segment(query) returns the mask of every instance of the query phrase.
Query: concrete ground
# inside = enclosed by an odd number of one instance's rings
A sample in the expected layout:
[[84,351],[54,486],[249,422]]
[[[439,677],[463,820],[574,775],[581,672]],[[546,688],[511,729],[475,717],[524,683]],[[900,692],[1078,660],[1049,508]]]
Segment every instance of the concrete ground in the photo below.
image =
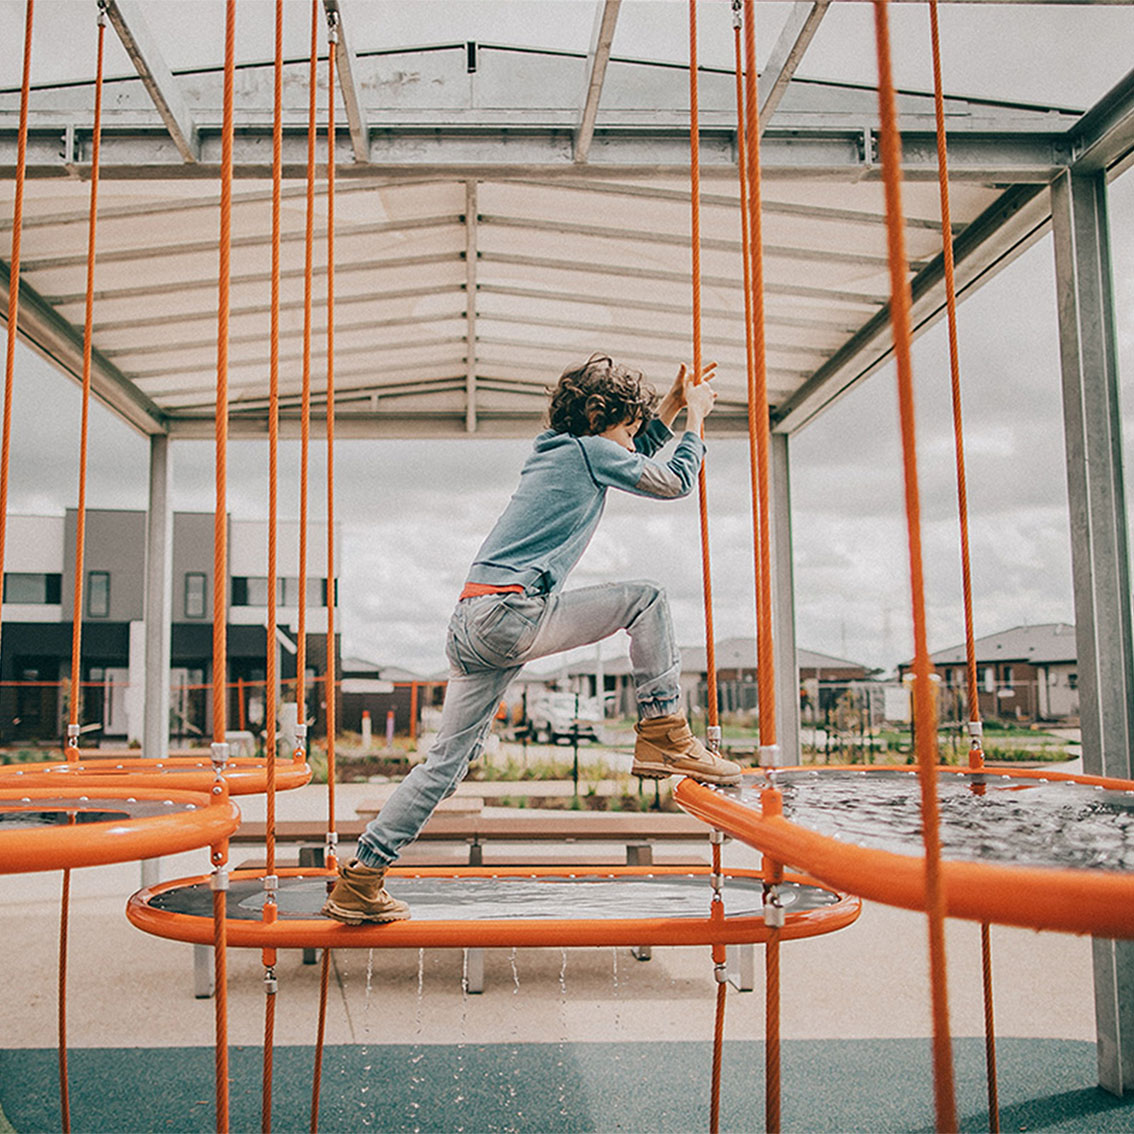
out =
[[[483,995],[470,995],[462,990],[462,950],[336,952],[326,1041],[331,1045],[406,1046],[408,1050],[471,1045],[641,1045],[711,1041],[715,984],[707,948],[658,948],[649,962],[637,962],[626,949],[488,951]],[[140,882],[138,863],[74,871],[72,878],[68,1044],[72,1050],[206,1048],[213,1043],[213,1003],[193,997],[191,946],[152,938],[133,928],[123,916],[124,901]],[[925,920],[923,916],[867,903],[857,924],[831,936],[784,945],[782,1035],[790,1041],[898,1041],[931,1035]],[[1094,1019],[1090,941],[1082,938],[995,927],[992,932],[998,1036],[1094,1043]],[[56,968],[60,874],[48,873],[0,877],[0,923],[9,976],[0,1006],[0,1068],[5,1053],[52,1048],[56,1041]],[[979,935],[976,925],[952,921],[948,927],[949,991],[954,1036],[983,1035]],[[302,1048],[315,1040],[319,966],[304,965],[297,951],[280,954],[275,1043]],[[261,1044],[264,1001],[260,955],[254,951],[229,951],[229,1041],[236,1047]],[[725,1043],[750,1044],[763,1038],[762,966],[758,954],[757,991],[729,996]],[[278,798],[279,819],[325,814],[326,788],[312,786]],[[206,874],[206,851],[163,859],[163,878]],[[338,813],[346,818],[375,788],[364,784],[337,787]],[[726,847],[726,866],[756,866],[756,853],[734,842]],[[263,817],[263,799],[240,801],[248,818]],[[923,1094],[931,1114],[931,1083],[905,1083],[905,1090]],[[240,857],[253,856],[257,848],[240,848]],[[198,1085],[203,1099],[211,1088],[208,1082]]]

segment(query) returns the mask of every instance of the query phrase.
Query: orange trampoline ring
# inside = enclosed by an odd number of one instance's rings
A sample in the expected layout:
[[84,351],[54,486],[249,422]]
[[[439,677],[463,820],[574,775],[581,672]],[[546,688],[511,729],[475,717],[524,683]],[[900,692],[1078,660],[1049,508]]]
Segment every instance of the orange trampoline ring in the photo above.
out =
[[[0,874],[74,868],[140,860],[224,843],[240,824],[240,810],[224,793],[219,795],[129,787],[127,797],[121,788],[83,785],[78,792],[60,793],[57,789],[34,786],[0,787]],[[13,822],[23,816],[65,812],[72,819],[80,813],[109,813],[112,817],[90,822],[64,822],[24,825]],[[132,807],[143,813],[129,814]]]
[[[29,786],[55,788],[70,792],[82,784],[111,786],[117,789],[139,787],[167,790],[209,792],[215,780],[213,765],[208,755],[168,757],[161,759],[139,757],[0,765],[0,787]],[[268,763],[263,757],[232,757],[224,763],[222,774],[231,795],[261,794],[267,791]],[[275,766],[276,789],[280,791],[296,789],[308,784],[312,774],[310,766],[301,758],[277,759]]]
[[[761,916],[728,916],[724,916],[585,919],[547,918],[493,918],[462,920],[416,920],[352,927],[327,919],[237,919],[230,916],[226,921],[227,945],[239,948],[283,948],[566,947],[664,945],[718,945],[766,942],[772,933]],[[696,875],[705,878],[705,912],[710,908],[709,868],[643,866],[587,868],[577,867],[392,867],[387,877],[443,880],[528,878],[569,880],[580,876],[614,879]],[[133,925],[154,936],[198,944],[212,944],[211,919],[163,910],[151,904],[156,897],[176,888],[208,884],[208,876],[162,883],[139,891],[128,900],[126,914]],[[833,932],[856,921],[862,905],[856,897],[836,893],[836,901],[822,908],[787,913],[780,940],[807,938]],[[278,871],[281,878],[335,878],[334,872],[294,868]],[[234,887],[242,880],[263,878],[262,871],[232,871],[231,882]],[[759,870],[727,870],[725,878],[763,879]],[[814,880],[794,874],[785,880],[815,886]]]
[[[1021,927],[1134,939],[1134,875],[1081,869],[1061,869],[943,860],[941,866],[947,916]],[[815,833],[780,816],[765,817],[758,811],[686,778],[675,788],[675,798],[686,811],[778,861],[803,870],[824,885],[888,905],[925,912],[925,859],[852,844]],[[1031,769],[1011,770],[998,767],[989,775],[1026,780],[1067,781],[1124,791],[1134,790],[1134,782],[1105,777],[1066,774]],[[830,766],[830,771],[912,771],[908,766]],[[939,774],[971,775],[971,769],[938,767]],[[776,769],[782,771],[826,771],[812,768]],[[760,772],[756,780],[768,780]]]

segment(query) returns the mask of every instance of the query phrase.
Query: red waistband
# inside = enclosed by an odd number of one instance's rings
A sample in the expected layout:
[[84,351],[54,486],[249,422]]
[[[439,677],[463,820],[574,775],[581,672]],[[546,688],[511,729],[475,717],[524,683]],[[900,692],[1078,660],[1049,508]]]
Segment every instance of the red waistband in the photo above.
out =
[[520,584],[506,585],[497,585],[467,582],[459,597],[459,601],[469,598],[493,594],[516,593],[523,593],[525,588]]

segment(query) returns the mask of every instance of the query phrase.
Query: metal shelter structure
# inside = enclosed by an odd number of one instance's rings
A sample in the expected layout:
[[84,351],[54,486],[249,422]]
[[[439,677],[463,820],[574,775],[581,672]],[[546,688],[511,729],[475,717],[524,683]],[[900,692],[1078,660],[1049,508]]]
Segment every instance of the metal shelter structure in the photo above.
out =
[[[372,49],[352,35],[350,0],[322,0],[337,29],[337,103],[336,426],[339,436],[441,438],[530,435],[537,427],[548,383],[569,359],[601,347],[648,371],[686,352],[689,319],[688,94],[681,69],[613,53],[621,0],[579,6],[581,18],[595,21],[588,53],[469,41]],[[1047,233],[1055,235],[1085,771],[1134,776],[1134,663],[1106,185],[1134,162],[1134,71],[1087,112],[957,97],[946,100],[958,291],[972,291]],[[92,376],[95,396],[152,440],[147,616],[149,664],[147,751],[166,751],[170,573],[169,442],[211,435],[221,99],[218,70],[170,71],[148,26],[144,2],[105,0],[109,18],[137,73],[107,82]],[[772,410],[779,736],[789,758],[798,732],[788,480],[790,436],[888,361],[891,349],[876,97],[871,87],[794,77],[831,0],[794,4],[760,77],[769,385]],[[72,378],[80,375],[92,83],[37,84],[32,93],[18,335]],[[258,436],[267,430],[272,65],[244,63],[239,70],[229,369],[231,435]],[[700,75],[705,354],[721,363],[720,402],[709,429],[719,436],[746,430],[744,329],[733,75],[706,67]],[[932,96],[907,91],[900,102],[914,328],[928,328],[945,310]],[[285,75],[282,429],[298,430],[307,63],[294,59]],[[1096,942],[1101,1082],[1120,1094],[1134,1077],[1134,949]],[[0,88],[0,180],[14,176],[19,92]],[[12,199],[0,198],[0,299],[6,299]],[[95,0],[64,0],[84,27]],[[1,63],[14,76],[15,44]]]

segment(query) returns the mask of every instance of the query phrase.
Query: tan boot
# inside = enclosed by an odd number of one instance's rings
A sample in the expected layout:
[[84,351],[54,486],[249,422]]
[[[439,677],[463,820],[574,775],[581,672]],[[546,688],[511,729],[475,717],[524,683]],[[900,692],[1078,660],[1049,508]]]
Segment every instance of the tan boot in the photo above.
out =
[[738,764],[724,759],[709,751],[691,732],[683,715],[674,714],[661,717],[643,719],[636,724],[637,738],[631,775],[649,778],[662,778],[673,775],[685,775],[699,781],[718,784],[734,784],[740,782],[742,770]]
[[324,916],[355,926],[365,923],[381,923],[409,919],[411,913],[407,904],[391,896],[384,886],[386,868],[371,868],[354,859],[339,868],[339,875],[321,911]]

